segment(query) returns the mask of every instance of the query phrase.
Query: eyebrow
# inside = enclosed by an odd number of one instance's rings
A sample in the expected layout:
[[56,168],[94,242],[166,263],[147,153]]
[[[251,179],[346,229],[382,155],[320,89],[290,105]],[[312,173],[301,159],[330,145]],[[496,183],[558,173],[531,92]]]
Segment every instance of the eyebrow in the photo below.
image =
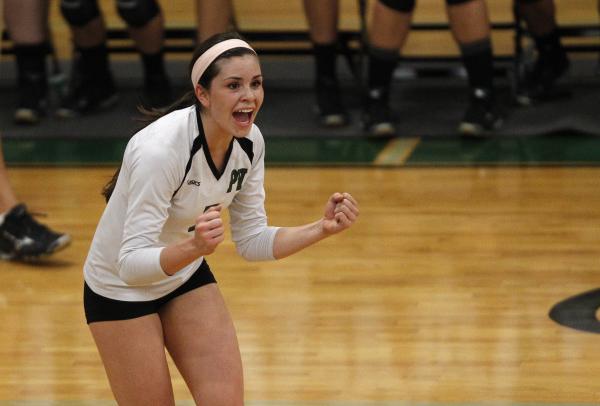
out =
[[[232,80],[230,79],[236,80],[240,80],[243,78],[241,77],[232,76],[224,78],[224,80]],[[252,79],[261,78],[264,76],[261,73],[260,75],[256,75],[252,77]]]

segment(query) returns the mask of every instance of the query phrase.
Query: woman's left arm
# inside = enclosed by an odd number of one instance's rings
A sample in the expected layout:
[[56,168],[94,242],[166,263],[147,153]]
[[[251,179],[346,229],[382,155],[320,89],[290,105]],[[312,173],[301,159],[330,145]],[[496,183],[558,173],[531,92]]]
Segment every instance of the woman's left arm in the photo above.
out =
[[345,193],[335,193],[331,196],[326,204],[323,217],[315,222],[300,226],[279,228],[275,236],[273,246],[273,254],[274,258],[279,259],[286,257],[299,251],[327,237],[347,229],[354,223],[359,215],[359,210],[358,203],[351,194]]

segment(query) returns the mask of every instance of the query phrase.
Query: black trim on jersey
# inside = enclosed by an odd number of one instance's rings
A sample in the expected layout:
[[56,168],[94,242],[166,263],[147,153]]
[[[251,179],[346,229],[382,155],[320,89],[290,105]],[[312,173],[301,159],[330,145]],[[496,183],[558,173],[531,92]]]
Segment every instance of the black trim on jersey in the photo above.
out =
[[211,171],[216,179],[219,180],[222,175],[225,171],[233,148],[233,139],[230,143],[225,155],[223,163],[223,170],[219,170],[214,163],[212,158],[205,138],[202,133],[202,145],[207,162]]
[[247,138],[235,138],[243,150],[247,155],[249,159],[251,164],[253,163],[254,152],[253,151],[253,142]]
[[199,134],[198,138],[200,138],[204,153],[206,159],[210,169],[216,179],[219,180],[223,173],[224,173],[229,161],[230,156],[233,149],[233,138],[226,152],[223,162],[223,170],[219,170],[216,166],[210,154],[210,151],[206,139],[202,124],[199,107],[196,105],[196,115]]
[[184,183],[185,179],[191,168],[193,158],[196,153],[202,146],[202,138],[199,136],[194,139],[192,147],[190,152],[190,156],[188,161],[186,165],[185,172],[182,180],[179,186],[175,191],[172,196],[172,199],[180,189]]
[[184,183],[185,179],[191,168],[192,160],[194,156],[204,143],[204,131],[202,125],[200,125],[201,121],[197,105],[195,111],[196,109],[197,126],[199,131],[199,135],[194,139],[190,153],[190,156],[186,165],[186,166],[183,178],[178,188],[173,192],[172,199],[180,189]]

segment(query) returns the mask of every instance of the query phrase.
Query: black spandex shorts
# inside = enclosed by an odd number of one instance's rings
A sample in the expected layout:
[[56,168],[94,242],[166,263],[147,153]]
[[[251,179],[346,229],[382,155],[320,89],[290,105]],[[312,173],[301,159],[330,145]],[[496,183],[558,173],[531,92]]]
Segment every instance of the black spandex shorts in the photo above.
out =
[[90,287],[84,281],[84,306],[86,318],[88,324],[101,321],[110,321],[131,319],[155,313],[165,304],[177,297],[192,290],[211,283],[216,283],[216,280],[205,260],[199,267],[190,278],[182,285],[172,292],[158,299],[147,301],[123,301],[107,298],[92,291]]

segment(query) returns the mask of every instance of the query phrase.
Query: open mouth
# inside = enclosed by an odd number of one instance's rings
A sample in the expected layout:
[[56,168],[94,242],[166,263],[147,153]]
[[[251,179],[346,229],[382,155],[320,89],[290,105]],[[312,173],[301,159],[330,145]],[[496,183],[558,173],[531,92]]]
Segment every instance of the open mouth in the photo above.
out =
[[233,116],[236,122],[240,123],[241,124],[247,124],[251,122],[252,117],[254,110],[250,108],[244,108],[246,109],[241,109],[234,111]]

